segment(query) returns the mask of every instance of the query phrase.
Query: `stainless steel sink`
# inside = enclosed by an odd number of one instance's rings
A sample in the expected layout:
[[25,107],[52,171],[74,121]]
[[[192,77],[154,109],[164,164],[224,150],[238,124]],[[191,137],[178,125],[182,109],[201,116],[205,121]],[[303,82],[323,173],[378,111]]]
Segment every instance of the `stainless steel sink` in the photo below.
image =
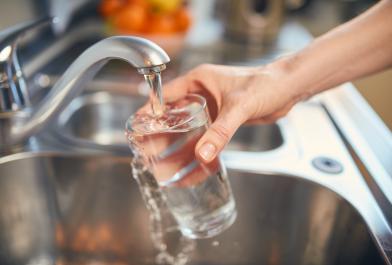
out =
[[[129,116],[137,111],[137,109],[147,102],[147,98],[134,91],[133,93],[123,93],[115,92],[102,91],[98,92],[91,92],[75,99],[60,116],[56,126],[58,135],[68,142],[81,146],[106,150],[112,150],[114,149],[128,153],[129,151],[124,134],[124,125]],[[237,132],[228,146],[226,150],[232,150],[258,152],[271,150],[279,147],[284,142],[279,128],[275,123],[270,125],[247,125],[240,128]]]
[[226,150],[237,151],[256,152],[267,151],[275,149],[279,147],[283,144],[283,138],[280,130],[277,124],[268,124],[266,125],[244,125],[239,128],[235,134],[226,148]]
[[[222,156],[229,170],[239,212],[238,220],[227,232],[213,239],[199,241],[190,264],[210,265],[229,264],[392,264],[392,204],[385,203],[370,176],[365,179],[354,162],[345,144],[359,138],[352,124],[347,137],[347,127],[350,122],[342,108],[350,105],[353,93],[349,93],[345,101],[335,95],[326,101],[323,97],[297,105],[285,118],[271,125],[241,127]],[[141,96],[138,85],[142,77],[120,62],[108,65],[86,88],[85,94],[76,98],[59,116],[54,127],[32,138],[25,144],[0,155],[0,264],[43,264],[154,264],[154,254],[148,228],[148,217],[135,182],[131,177],[129,150],[123,134],[125,120],[147,101],[145,96]],[[103,28],[94,26],[82,27],[58,42],[43,55],[47,60],[35,60],[25,67],[25,73],[34,73],[39,70],[43,75],[30,80],[36,87],[38,100],[78,54],[97,39]],[[199,62],[228,63],[220,59],[215,47],[211,52],[190,50],[182,61],[169,66],[163,76],[169,79]],[[277,45],[280,50],[293,51],[292,34],[299,30],[295,25],[285,30]],[[336,173],[315,166],[314,161],[321,158],[325,161],[336,161],[343,169]],[[331,118],[346,130],[344,144],[341,131],[337,131]],[[366,168],[370,164],[376,168],[380,165],[376,159],[369,159]],[[354,147],[363,146],[366,154],[370,152],[360,140]],[[373,170],[377,178],[383,175]],[[390,185],[381,185],[386,191]],[[245,64],[263,63],[259,61]],[[357,118],[357,110],[352,113]]]
[[[154,254],[148,228],[148,216],[135,181],[131,177],[130,158],[107,156],[69,156],[57,154],[45,154],[37,155],[24,153],[0,162],[0,265],[27,264],[154,264]],[[364,221],[351,204],[330,190],[315,183],[291,176],[248,173],[234,170],[229,172],[239,212],[237,221],[231,228],[216,238],[198,241],[190,264],[234,264],[238,265],[259,264],[385,264]]]
[[125,129],[125,122],[131,114],[135,113],[142,105],[146,103],[146,98],[141,96],[106,92],[103,91],[99,92],[86,94],[73,100],[66,110],[59,117],[57,125],[57,134],[68,142],[79,145],[93,148],[104,149],[106,148],[120,150],[129,153],[129,148],[126,142],[126,138],[124,135]]

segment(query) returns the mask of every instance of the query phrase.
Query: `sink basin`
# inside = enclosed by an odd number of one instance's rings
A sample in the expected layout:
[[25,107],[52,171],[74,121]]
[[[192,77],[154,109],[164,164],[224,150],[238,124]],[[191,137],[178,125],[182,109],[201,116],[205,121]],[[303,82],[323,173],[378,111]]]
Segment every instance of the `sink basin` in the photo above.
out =
[[[75,99],[65,111],[61,114],[57,124],[57,131],[62,138],[72,143],[83,146],[94,147],[100,149],[114,149],[121,150],[128,153],[129,149],[124,134],[124,125],[129,116],[137,111],[142,105],[146,103],[147,98],[136,93],[130,94],[123,94],[116,92],[102,92],[89,93]],[[247,151],[265,151],[277,148],[284,142],[278,126],[275,123],[270,125],[246,125],[241,127],[234,136],[226,150]]]
[[58,120],[57,127],[60,136],[69,142],[79,145],[104,149],[107,148],[124,150],[129,153],[129,149],[124,135],[125,129],[125,121],[142,106],[146,103],[146,98],[142,96],[105,92],[104,91],[84,95],[75,99],[61,115]]
[[[0,265],[29,264],[153,264],[154,252],[149,234],[147,211],[144,207],[136,182],[131,178],[130,158],[105,156],[68,156],[51,154],[45,155],[23,154],[0,164]],[[266,175],[236,171],[229,171],[238,210],[238,218],[234,225],[218,237],[199,241],[190,264],[196,265],[221,264],[245,265],[258,264],[384,264],[366,224],[353,207],[338,195],[319,185],[299,178],[276,175]]]
[[235,151],[239,151],[256,152],[272,150],[277,148],[283,144],[283,138],[279,128],[276,124],[269,124],[267,125],[244,125],[239,128],[235,134],[226,148],[226,150]]

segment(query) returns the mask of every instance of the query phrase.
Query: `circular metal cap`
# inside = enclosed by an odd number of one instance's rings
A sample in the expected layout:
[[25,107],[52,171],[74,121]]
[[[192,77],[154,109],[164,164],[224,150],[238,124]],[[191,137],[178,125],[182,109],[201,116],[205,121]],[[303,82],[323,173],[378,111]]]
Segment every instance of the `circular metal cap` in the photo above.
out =
[[325,173],[332,174],[338,174],[342,172],[343,172],[343,167],[341,163],[336,160],[333,159],[328,157],[320,156],[321,157],[317,157],[312,160],[312,165],[317,169]]

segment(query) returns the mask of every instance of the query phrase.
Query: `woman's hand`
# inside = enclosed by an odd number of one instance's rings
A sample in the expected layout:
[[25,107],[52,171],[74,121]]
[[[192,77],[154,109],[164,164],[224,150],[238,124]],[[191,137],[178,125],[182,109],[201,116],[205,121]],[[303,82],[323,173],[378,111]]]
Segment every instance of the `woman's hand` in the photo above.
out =
[[263,67],[250,68],[213,65],[202,65],[169,83],[164,89],[165,97],[174,99],[182,97],[187,93],[199,93],[206,97],[211,116],[214,122],[209,129],[196,145],[196,156],[203,162],[207,163],[213,160],[229,141],[238,127],[245,122],[251,122],[266,123],[271,122],[285,115],[297,101],[345,82],[353,80],[387,68],[392,66],[392,0],[383,0],[363,14],[316,39],[302,51]]
[[195,93],[203,95],[207,100],[209,109],[213,122],[209,129],[199,141],[196,146],[196,155],[201,162],[210,163],[229,141],[240,125],[246,122],[259,123],[270,123],[283,116],[287,113],[300,97],[289,85],[284,83],[284,71],[277,67],[271,65],[266,67],[236,67],[206,64],[198,67],[186,74],[168,83],[164,88],[164,98],[170,101],[175,100],[184,96],[189,93]]

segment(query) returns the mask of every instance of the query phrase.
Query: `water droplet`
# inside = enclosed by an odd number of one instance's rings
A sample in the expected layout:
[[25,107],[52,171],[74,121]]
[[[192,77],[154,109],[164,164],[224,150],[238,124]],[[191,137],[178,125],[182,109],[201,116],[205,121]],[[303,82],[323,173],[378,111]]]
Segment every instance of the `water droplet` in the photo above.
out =
[[215,241],[212,242],[212,246],[216,247],[220,245],[220,242],[215,240]]

